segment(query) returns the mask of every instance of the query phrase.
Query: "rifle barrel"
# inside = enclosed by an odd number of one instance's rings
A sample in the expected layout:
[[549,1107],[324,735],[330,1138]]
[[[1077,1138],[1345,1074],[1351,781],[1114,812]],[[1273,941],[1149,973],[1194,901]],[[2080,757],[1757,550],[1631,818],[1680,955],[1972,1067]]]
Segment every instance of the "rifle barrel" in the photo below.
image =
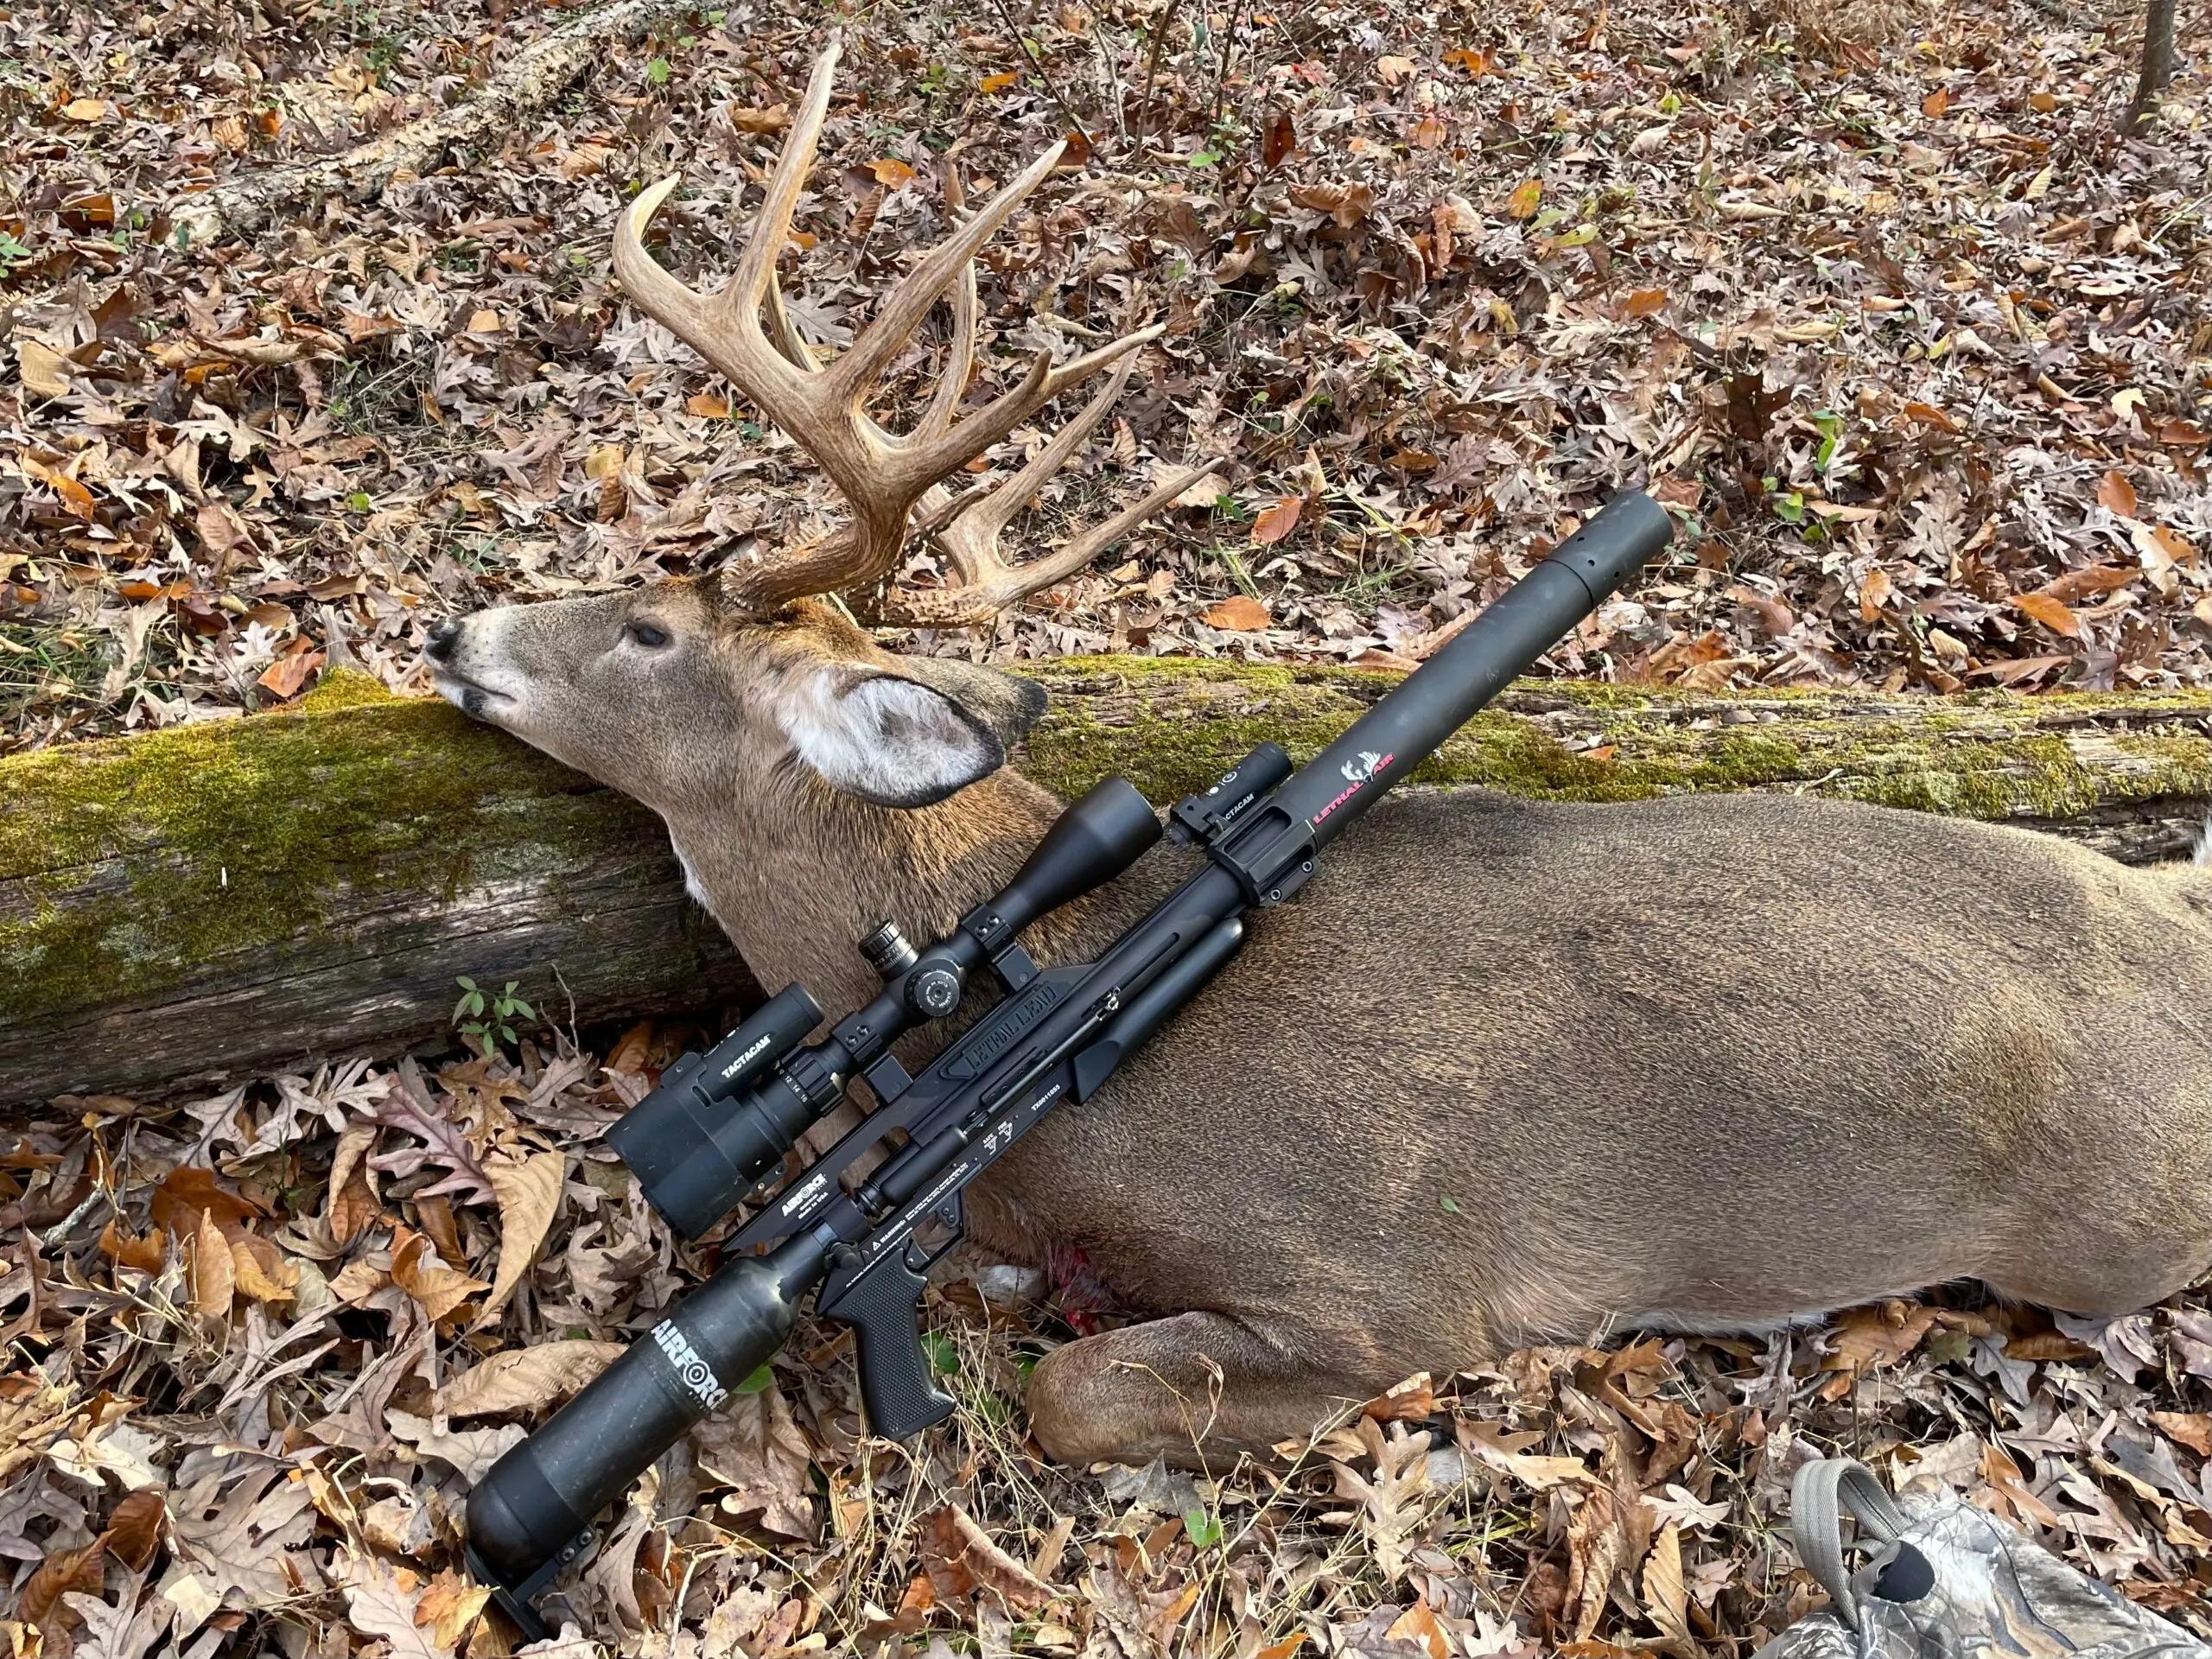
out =
[[1578,626],[1605,597],[1667,547],[1673,531],[1667,510],[1642,493],[1618,496],[1282,786],[1270,803],[1294,823],[1302,819],[1312,826],[1314,849],[1325,846],[1408,772],[1416,766],[1495,696]]

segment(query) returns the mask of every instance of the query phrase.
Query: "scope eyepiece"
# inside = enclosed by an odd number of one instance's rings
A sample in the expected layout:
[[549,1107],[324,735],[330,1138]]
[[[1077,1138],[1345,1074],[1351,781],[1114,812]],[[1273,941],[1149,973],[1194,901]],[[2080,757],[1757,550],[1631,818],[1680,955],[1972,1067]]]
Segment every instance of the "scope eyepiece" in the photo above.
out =
[[664,1071],[658,1086],[609,1128],[605,1137],[638,1179],[649,1202],[679,1233],[694,1237],[712,1226],[741,1195],[777,1166],[812,1119],[812,1109],[772,1069],[795,1049],[823,1017],[818,1005],[802,986],[783,989],[705,1055],[685,1055]]

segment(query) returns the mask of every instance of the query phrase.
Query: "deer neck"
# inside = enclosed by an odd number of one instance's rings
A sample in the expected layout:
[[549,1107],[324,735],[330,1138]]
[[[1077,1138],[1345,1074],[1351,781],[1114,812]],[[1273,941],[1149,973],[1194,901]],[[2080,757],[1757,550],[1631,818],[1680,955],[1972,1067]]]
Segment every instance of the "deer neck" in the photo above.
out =
[[[804,982],[833,1018],[873,997],[879,985],[854,946],[882,919],[895,920],[918,948],[951,928],[964,912],[1005,885],[1060,810],[1061,802],[1007,768],[932,806],[914,810],[883,809],[829,789],[810,775],[784,774],[791,787],[745,789],[712,810],[669,814],[670,834],[695,895],[702,899],[766,990]],[[1109,891],[1033,930],[1028,942],[1049,959],[1067,959],[1101,944],[1136,913],[1144,895]]]

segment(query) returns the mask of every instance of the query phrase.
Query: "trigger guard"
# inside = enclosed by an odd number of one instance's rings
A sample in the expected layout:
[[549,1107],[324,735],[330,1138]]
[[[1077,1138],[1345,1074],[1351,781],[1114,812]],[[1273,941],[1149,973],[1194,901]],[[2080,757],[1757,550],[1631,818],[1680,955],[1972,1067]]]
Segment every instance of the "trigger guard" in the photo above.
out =
[[965,1237],[964,1207],[960,1192],[955,1191],[928,1212],[928,1217],[946,1229],[946,1239],[933,1251],[926,1249],[915,1240],[910,1239],[906,1254],[907,1265],[917,1273],[925,1272],[949,1254]]

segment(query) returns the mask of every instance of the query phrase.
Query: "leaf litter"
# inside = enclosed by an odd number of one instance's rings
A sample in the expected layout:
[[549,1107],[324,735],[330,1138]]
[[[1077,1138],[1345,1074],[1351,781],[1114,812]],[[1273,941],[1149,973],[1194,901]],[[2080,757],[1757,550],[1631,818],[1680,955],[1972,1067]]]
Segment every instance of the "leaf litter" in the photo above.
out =
[[[1415,662],[1623,479],[1648,480],[1688,530],[1675,566],[1554,657],[1561,671],[1690,684],[2201,685],[2208,667],[2204,24],[2185,18],[2183,79],[2145,140],[2112,139],[2129,35],[2058,3],[1954,11],[1920,6],[1192,13],[1157,1],[988,15],[878,11],[861,20],[785,281],[803,329],[835,346],[941,219],[947,136],[974,188],[1079,123],[1088,155],[986,262],[987,389],[1024,356],[1158,315],[1173,326],[1112,435],[1038,505],[1039,538],[1189,456],[1226,457],[1231,486],[980,637],[907,637],[906,648],[1003,658],[1091,649]],[[0,746],[27,747],[276,705],[342,662],[416,690],[424,630],[449,610],[705,569],[749,537],[804,531],[830,504],[797,454],[610,283],[606,227],[633,181],[682,166],[691,194],[666,257],[688,272],[726,268],[729,219],[782,131],[820,20],[771,5],[695,14],[630,49],[498,152],[297,212],[249,240],[180,251],[158,229],[180,193],[348,144],[450,102],[545,21],[507,8],[278,5],[262,32],[190,0],[160,11],[22,6],[0,19]],[[1778,1528],[1795,1464],[1838,1450],[1952,1486],[2146,1605],[2212,1634],[2212,1314],[2196,1294],[2126,1320],[2059,1319],[1950,1291],[1768,1337],[1551,1348],[1395,1389],[1265,1465],[1092,1472],[1046,1465],[1026,1437],[1020,1379],[1074,1327],[980,1267],[934,1285],[925,1314],[957,1416],[910,1448],[862,1439],[849,1342],[817,1324],[653,1471],[563,1596],[576,1630],[549,1652],[1055,1654],[1738,1655],[1819,1599]],[[675,1051],[647,1027],[592,1053],[531,1035],[519,1054],[261,1079],[180,1109],[80,1102],[35,1122],[1,1161],[0,1532],[13,1651],[58,1656],[502,1654],[513,1639],[458,1570],[467,1485],[715,1264],[667,1233],[595,1137]]]
[[[1553,658],[1557,671],[1669,683],[2097,690],[2203,684],[2212,642],[2204,179],[2212,170],[2202,18],[2184,17],[2180,79],[2141,136],[2114,136],[2134,32],[2062,0],[1948,10],[1937,0],[1612,6],[1196,11],[1169,0],[1066,1],[1026,15],[882,8],[861,18],[783,278],[799,327],[825,350],[849,339],[907,253],[942,232],[951,156],[978,188],[1062,136],[1080,159],[986,254],[980,399],[1040,348],[1061,353],[1150,318],[1170,325],[1112,427],[1039,500],[1025,532],[1040,545],[1185,460],[1219,459],[1226,477],[1120,552],[982,632],[903,636],[907,649],[995,658],[1103,650],[1404,664],[1527,567],[1622,482],[1653,487],[1684,529],[1673,563]],[[283,706],[339,665],[421,691],[425,632],[454,610],[706,570],[754,539],[810,533],[832,504],[792,444],[625,301],[607,269],[609,224],[638,182],[679,168],[686,179],[664,257],[683,274],[719,276],[822,34],[819,16],[772,1],[678,15],[493,148],[355,194],[300,202],[251,238],[181,247],[170,225],[194,194],[340,150],[454,105],[553,21],[510,6],[288,0],[255,32],[204,0],[91,8],[42,0],[0,18],[0,747]],[[1017,465],[1042,429],[1015,433],[982,466]]]
[[[1847,1452],[1902,1479],[1938,1479],[2146,1605],[2212,1634],[2212,1313],[2196,1293],[2142,1314],[2091,1320],[1993,1304],[1966,1288],[1872,1306],[1764,1338],[1666,1338],[1530,1350],[1458,1375],[1414,1377],[1263,1460],[1224,1460],[1193,1472],[1055,1467],[1027,1437],[1020,1379],[1039,1357],[1103,1316],[965,1254],[927,1294],[928,1350],[958,1407],[949,1426],[905,1447],[863,1437],[851,1345],[835,1327],[806,1320],[781,1356],[656,1465],[558,1595],[575,1643],[629,1654],[943,1653],[969,1643],[1021,1654],[1510,1656],[1742,1653],[1819,1599],[1782,1530],[1790,1472],[1805,1458]],[[713,1268],[715,1244],[678,1242],[642,1204],[592,1127],[688,1039],[682,1027],[644,1026],[607,1043],[632,1069],[613,1072],[548,1033],[524,1036],[518,1054],[346,1067],[344,1078],[270,1077],[195,1104],[141,1108],[115,1098],[32,1126],[0,1165],[16,1225],[0,1236],[16,1365],[0,1382],[0,1554],[9,1562],[14,1650],[42,1654],[505,1654],[515,1640],[461,1571],[459,1551],[469,1485]],[[379,1162],[397,1166],[341,1241],[330,1185]],[[490,1182],[441,1192],[462,1154]],[[76,1196],[81,1169],[97,1171],[95,1204]]]

